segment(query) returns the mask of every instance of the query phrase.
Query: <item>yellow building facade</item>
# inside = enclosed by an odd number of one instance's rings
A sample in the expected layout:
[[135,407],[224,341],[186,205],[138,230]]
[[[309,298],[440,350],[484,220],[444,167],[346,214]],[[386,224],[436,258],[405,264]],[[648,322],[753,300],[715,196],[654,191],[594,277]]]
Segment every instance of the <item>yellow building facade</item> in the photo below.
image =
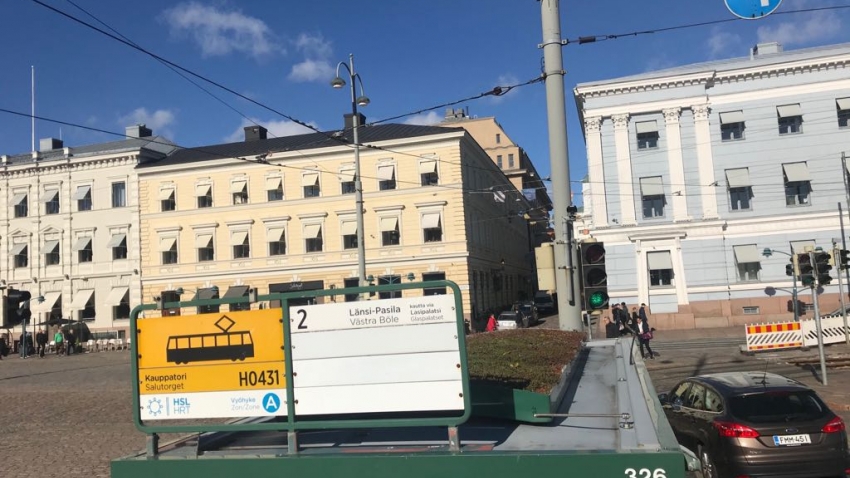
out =
[[[340,288],[357,286],[356,208],[354,190],[354,153],[349,130],[268,139],[262,127],[248,127],[245,142],[181,150],[160,161],[138,166],[142,295],[145,304],[160,296],[169,301],[181,299],[241,296],[253,287],[261,293]],[[506,305],[530,293],[532,271],[526,223],[516,215],[521,205],[494,200],[493,191],[514,187],[483,150],[464,130],[429,126],[383,125],[361,128],[361,177],[363,185],[366,273],[375,285],[446,278],[457,283],[461,289],[466,317]],[[328,300],[341,301],[355,298],[338,295]],[[405,295],[421,294],[417,291],[404,291]],[[194,308],[179,313],[195,313]]]

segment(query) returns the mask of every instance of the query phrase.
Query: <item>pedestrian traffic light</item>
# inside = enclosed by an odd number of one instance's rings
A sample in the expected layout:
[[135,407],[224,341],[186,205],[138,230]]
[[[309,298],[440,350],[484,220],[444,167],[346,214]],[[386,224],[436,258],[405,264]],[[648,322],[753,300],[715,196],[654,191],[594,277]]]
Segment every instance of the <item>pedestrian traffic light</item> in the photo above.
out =
[[833,268],[831,264],[833,262],[831,253],[820,251],[813,252],[818,285],[829,285],[832,279],[829,273],[829,271]]
[[837,254],[836,261],[839,270],[846,270],[850,264],[850,250],[844,249],[836,249]]
[[609,301],[607,278],[607,274],[605,266],[605,251],[604,244],[599,242],[581,244],[581,259],[584,308],[587,312],[607,309]]
[[810,259],[810,253],[804,253],[796,255],[799,267],[800,277],[801,284],[805,286],[811,286],[815,284],[815,279],[813,271],[814,269]]
[[790,263],[786,267],[786,275],[790,277],[799,277],[800,273],[799,264],[797,255],[792,255],[790,258]]
[[9,288],[4,298],[5,302],[5,327],[13,327],[29,320],[31,313],[29,309],[29,302],[31,295],[29,291],[13,289]]

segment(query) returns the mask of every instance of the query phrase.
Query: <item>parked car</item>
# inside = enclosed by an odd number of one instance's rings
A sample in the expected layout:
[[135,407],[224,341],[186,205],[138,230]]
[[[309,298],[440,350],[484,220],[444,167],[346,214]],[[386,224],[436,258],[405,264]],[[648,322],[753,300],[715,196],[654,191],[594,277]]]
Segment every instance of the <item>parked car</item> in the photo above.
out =
[[552,295],[547,292],[540,291],[536,293],[534,297],[533,302],[537,308],[540,314],[551,314],[556,312],[556,305],[553,299]]
[[535,304],[531,301],[527,301],[525,302],[521,302],[515,305],[515,309],[519,312],[528,317],[528,321],[529,325],[536,325],[539,321],[539,312]]
[[815,477],[844,477],[850,470],[850,459],[845,424],[810,388],[799,382],[777,374],[760,372],[728,372],[688,378],[675,386],[671,392],[658,395],[666,415],[680,444],[695,452],[699,456],[705,478],[750,476]]
[[498,326],[499,330],[504,330],[520,328],[528,328],[528,318],[522,314],[515,311],[502,311],[497,318]]

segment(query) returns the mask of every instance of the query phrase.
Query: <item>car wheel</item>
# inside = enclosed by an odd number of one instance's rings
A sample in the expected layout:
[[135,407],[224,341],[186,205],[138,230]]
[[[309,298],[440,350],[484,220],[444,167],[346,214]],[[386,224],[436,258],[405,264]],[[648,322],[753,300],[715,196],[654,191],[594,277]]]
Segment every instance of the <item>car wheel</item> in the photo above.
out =
[[701,463],[702,473],[703,478],[718,478],[717,470],[715,465],[708,451],[704,446],[700,445],[698,449],[699,457]]

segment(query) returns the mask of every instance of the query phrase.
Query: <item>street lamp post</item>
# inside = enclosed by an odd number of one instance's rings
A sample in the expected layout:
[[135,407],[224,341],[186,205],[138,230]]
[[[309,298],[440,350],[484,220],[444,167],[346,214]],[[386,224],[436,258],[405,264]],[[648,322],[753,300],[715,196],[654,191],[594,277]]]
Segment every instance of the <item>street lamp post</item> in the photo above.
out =
[[[358,268],[358,286],[363,287],[366,283],[365,249],[364,226],[363,194],[360,167],[360,148],[358,132],[359,126],[359,118],[357,107],[369,105],[370,100],[365,95],[362,80],[359,74],[355,73],[353,62],[353,54],[349,54],[349,64],[339,61],[336,71],[336,76],[331,82],[332,87],[338,89],[346,86],[346,81],[340,77],[340,67],[344,67],[348,71],[351,95],[353,141],[354,145],[354,170],[357,234]],[[360,85],[360,96],[356,96],[355,79]]]
[[[798,295],[796,277],[796,271],[792,270],[792,303],[794,319],[795,322],[799,321],[798,302]],[[794,249],[792,244],[790,254],[782,251],[774,250],[769,248],[765,248],[761,254],[766,257],[770,257],[774,253],[778,253],[790,256],[792,260],[792,264],[795,254]]]

